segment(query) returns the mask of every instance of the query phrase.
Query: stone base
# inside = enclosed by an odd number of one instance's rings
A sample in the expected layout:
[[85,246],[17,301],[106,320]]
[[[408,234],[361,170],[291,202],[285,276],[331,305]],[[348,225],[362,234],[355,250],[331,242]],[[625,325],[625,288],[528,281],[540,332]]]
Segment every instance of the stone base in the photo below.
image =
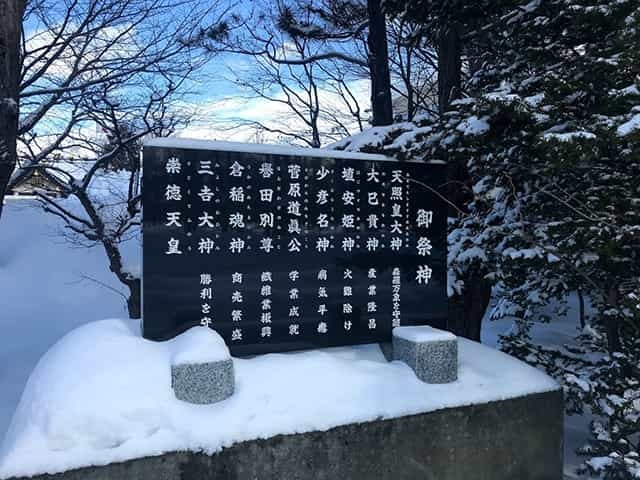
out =
[[207,363],[174,365],[171,369],[171,377],[172,387],[178,399],[195,404],[209,404],[221,401],[232,395],[234,391],[234,379],[233,360],[229,359]]
[[385,359],[389,362],[393,361],[393,347],[391,342],[382,342],[378,344]]
[[37,480],[268,480],[339,480],[562,480],[563,401],[561,390],[505,400],[442,410],[406,417],[341,426],[327,431],[292,435],[282,435],[264,440],[255,440],[234,445],[210,456],[201,453],[177,452],[98,467],[85,468],[54,475],[32,477]]
[[412,368],[418,378],[427,383],[449,383],[457,380],[458,360],[457,338],[452,333],[425,326],[418,327],[398,327],[393,330],[392,349],[393,359],[402,361]]

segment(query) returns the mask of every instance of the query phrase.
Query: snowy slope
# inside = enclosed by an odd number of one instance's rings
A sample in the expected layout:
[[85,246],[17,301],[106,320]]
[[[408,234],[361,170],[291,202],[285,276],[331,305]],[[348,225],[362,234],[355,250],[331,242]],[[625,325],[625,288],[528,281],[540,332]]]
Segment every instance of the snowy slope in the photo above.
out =
[[[0,439],[4,435],[28,377],[39,359],[53,344],[72,329],[84,323],[102,318],[126,315],[124,299],[114,292],[96,283],[97,281],[120,290],[118,282],[108,269],[105,253],[98,247],[88,249],[69,246],[60,235],[61,223],[52,215],[44,213],[33,200],[17,200],[9,199],[0,220],[0,338],[2,342],[0,349]],[[132,243],[127,250],[133,264],[139,256],[138,247]],[[96,280],[83,280],[84,275]]]

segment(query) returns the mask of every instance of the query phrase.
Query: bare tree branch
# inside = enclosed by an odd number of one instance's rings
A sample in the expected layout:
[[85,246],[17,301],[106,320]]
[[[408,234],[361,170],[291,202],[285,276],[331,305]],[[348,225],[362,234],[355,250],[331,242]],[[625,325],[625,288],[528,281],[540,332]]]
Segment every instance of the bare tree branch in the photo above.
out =
[[[16,184],[34,172],[41,173],[67,198],[59,198],[44,190],[38,191],[37,196],[45,211],[62,220],[66,238],[83,247],[98,245],[105,251],[110,270],[128,290],[127,306],[131,317],[140,317],[140,276],[126,268],[121,250],[122,243],[138,235],[141,219],[140,164],[137,156],[144,136],[167,135],[188,121],[176,113],[176,102],[181,100],[187,80],[204,64],[207,55],[197,54],[182,39],[195,34],[203,17],[215,14],[216,2],[203,7],[195,0],[40,0],[34,0],[26,9],[24,22],[31,28],[21,36],[22,62],[20,91],[20,167],[12,174],[11,185]],[[91,129],[103,131],[96,135]]]

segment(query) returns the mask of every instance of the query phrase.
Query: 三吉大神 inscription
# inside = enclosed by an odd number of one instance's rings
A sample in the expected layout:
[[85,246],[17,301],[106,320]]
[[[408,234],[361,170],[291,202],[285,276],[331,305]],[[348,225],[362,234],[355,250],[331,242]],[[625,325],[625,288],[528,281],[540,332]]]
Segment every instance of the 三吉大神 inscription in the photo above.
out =
[[143,334],[149,339],[166,340],[197,324],[214,329],[221,334],[235,355],[240,355],[390,340],[393,326],[423,324],[444,327],[446,316],[446,207],[434,191],[442,188],[445,174],[444,165],[413,162],[396,162],[381,156],[248,145],[245,152],[236,144],[156,139],[144,146],[143,205],[144,221],[143,300]]

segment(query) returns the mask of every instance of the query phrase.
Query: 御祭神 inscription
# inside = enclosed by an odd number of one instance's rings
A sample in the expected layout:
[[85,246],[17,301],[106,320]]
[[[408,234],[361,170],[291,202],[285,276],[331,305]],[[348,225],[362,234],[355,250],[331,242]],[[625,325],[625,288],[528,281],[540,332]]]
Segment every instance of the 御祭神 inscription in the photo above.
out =
[[434,191],[442,188],[445,176],[444,164],[397,162],[381,156],[277,147],[166,139],[148,142],[144,148],[143,221],[143,333],[146,338],[161,340],[170,338],[195,325],[211,327],[221,334],[235,355],[240,355],[340,345],[389,341],[393,326],[425,324],[443,328],[446,317],[446,206]]

